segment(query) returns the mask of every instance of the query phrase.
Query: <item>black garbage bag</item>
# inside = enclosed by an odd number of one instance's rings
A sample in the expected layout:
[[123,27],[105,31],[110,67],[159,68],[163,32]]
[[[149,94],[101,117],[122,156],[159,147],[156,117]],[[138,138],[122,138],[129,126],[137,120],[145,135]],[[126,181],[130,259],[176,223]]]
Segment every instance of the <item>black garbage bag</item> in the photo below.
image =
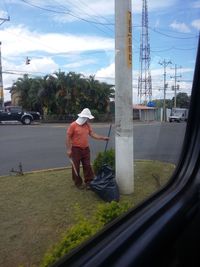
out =
[[105,164],[106,165],[103,165],[95,178],[91,181],[90,186],[92,190],[93,191],[101,198],[105,201],[108,202],[115,201],[119,201],[119,191],[118,186],[115,179],[115,175],[114,172],[111,167]]

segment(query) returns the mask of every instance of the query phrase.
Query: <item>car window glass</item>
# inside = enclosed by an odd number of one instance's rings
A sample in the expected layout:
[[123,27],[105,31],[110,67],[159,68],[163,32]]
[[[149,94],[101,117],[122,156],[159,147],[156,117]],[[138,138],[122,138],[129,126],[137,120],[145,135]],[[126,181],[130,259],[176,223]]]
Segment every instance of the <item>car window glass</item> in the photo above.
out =
[[[133,10],[126,13],[126,32],[118,37],[115,33],[115,4],[121,1],[88,0],[60,1],[4,1],[0,2],[1,51],[0,56],[0,106],[0,142],[1,146],[0,163],[0,254],[0,266],[8,267],[25,266],[48,266],[98,232],[130,209],[134,208],[150,196],[164,187],[170,179],[178,164],[184,140],[190,106],[190,100],[200,24],[199,17],[200,6],[197,0],[173,1],[130,1]],[[116,148],[116,140],[120,135],[115,124],[115,81],[115,58],[123,52],[115,48],[116,37],[125,41],[122,46],[126,46],[126,59],[130,68],[132,56],[132,100],[124,94],[120,95],[122,102],[133,104],[130,123],[133,128],[133,166],[133,175],[131,193],[121,193],[121,184],[126,182],[129,165],[121,177],[116,177],[116,163],[119,167],[126,159],[130,152],[122,149],[125,145]],[[99,178],[100,186],[95,190],[87,185],[77,188],[72,175],[76,170],[68,156],[65,144],[66,132],[71,122],[76,120],[82,109],[88,107],[95,119],[90,122],[93,130],[101,136],[109,136],[109,141],[89,138],[90,158],[95,178]],[[122,80],[125,67],[122,60],[120,64],[120,76]],[[106,163],[111,169],[103,169],[103,174],[99,176],[99,169]],[[34,121],[41,115],[30,113],[30,109],[41,114],[42,120],[38,123]],[[79,175],[83,178],[83,165],[81,165]],[[118,148],[120,156],[118,162],[115,156]],[[120,122],[128,121],[125,115]],[[130,138],[126,127],[123,131]],[[106,201],[110,198],[118,201]]]

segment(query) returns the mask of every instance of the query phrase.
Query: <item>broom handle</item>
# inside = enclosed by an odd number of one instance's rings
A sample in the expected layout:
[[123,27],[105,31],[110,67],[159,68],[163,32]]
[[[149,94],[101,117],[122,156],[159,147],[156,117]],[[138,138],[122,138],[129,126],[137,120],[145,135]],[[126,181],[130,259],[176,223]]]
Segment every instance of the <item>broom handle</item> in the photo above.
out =
[[70,157],[69,160],[71,163],[75,173],[77,177],[79,176],[74,163],[72,159]]
[[[111,130],[112,126],[112,124],[110,124],[108,135],[107,137],[110,137]],[[105,147],[104,152],[105,153],[107,149],[109,139],[108,141],[107,139]]]

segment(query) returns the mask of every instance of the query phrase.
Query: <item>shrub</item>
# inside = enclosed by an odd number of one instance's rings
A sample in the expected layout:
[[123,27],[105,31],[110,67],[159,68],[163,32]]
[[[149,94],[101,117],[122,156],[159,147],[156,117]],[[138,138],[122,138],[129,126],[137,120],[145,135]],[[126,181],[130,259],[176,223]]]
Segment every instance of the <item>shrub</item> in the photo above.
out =
[[103,224],[104,225],[110,222],[128,210],[131,206],[129,203],[125,202],[119,203],[121,202],[111,201],[113,202],[103,204],[99,204],[97,210],[96,214],[96,218],[98,222]]
[[64,235],[61,241],[56,244],[50,251],[45,254],[40,267],[47,267],[54,263],[58,260],[63,256],[79,245],[84,241],[91,237],[100,230],[103,226],[111,221],[120,215],[128,210],[132,206],[127,203],[120,203],[113,201],[111,203],[99,204],[93,220],[84,219],[80,213],[78,205],[75,207],[77,215],[77,219],[81,220],[69,229]]
[[87,239],[92,236],[99,230],[100,226],[100,225],[92,223],[89,220],[85,219],[84,220],[76,224],[67,231],[61,241],[56,245],[48,252],[46,253],[42,262],[40,266],[43,267],[48,267],[70,251],[71,250]]
[[108,164],[114,171],[115,169],[115,153],[114,149],[110,149],[105,152],[99,152],[96,158],[93,163],[94,170],[95,174],[97,174],[102,166],[104,165],[102,164]]

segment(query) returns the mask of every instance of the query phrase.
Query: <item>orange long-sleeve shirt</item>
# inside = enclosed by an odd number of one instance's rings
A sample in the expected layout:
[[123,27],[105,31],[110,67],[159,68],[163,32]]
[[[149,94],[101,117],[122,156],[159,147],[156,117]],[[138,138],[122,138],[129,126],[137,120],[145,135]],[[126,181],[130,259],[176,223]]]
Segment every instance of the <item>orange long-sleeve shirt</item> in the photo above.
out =
[[81,148],[85,148],[89,146],[89,135],[91,134],[92,130],[91,126],[87,123],[80,125],[75,122],[72,122],[67,130],[67,135],[71,138],[72,146],[76,146]]

